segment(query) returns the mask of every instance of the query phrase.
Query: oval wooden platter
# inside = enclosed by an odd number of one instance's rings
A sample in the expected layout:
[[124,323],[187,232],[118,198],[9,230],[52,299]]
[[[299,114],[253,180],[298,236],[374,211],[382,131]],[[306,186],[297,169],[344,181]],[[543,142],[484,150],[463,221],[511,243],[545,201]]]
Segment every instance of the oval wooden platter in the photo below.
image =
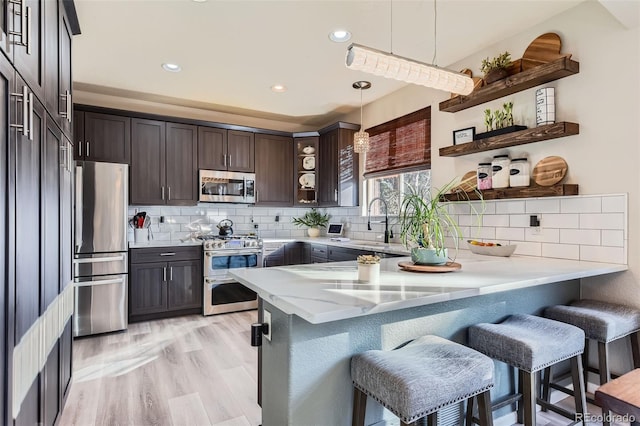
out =
[[461,264],[454,262],[448,262],[443,265],[417,265],[410,261],[401,261],[397,263],[401,269],[412,272],[420,272],[439,273],[456,271],[461,269]]
[[537,163],[532,172],[532,178],[537,185],[548,187],[560,182],[566,175],[568,168],[566,161],[562,157],[556,156],[550,156],[545,158],[544,158]]
[[460,181],[458,185],[451,189],[452,194],[460,191],[468,193],[469,192],[473,192],[477,187],[477,171],[469,171],[464,174]]
[[560,54],[562,43],[559,35],[555,33],[545,33],[533,40],[526,49],[522,57],[522,70],[526,70],[545,63],[551,62],[561,57],[571,57],[571,54]]

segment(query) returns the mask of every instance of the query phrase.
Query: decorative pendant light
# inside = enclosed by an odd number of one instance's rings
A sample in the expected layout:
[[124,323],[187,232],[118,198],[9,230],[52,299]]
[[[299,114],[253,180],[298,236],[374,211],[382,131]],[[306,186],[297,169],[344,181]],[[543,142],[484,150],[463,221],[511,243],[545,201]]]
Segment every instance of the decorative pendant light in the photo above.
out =
[[[468,95],[473,91],[474,85],[472,78],[467,75],[442,68],[436,66],[437,32],[437,15],[436,0],[434,0],[434,53],[431,65],[378,50],[356,44],[352,44],[347,48],[346,63],[347,68],[401,81],[420,85],[463,95]],[[391,51],[393,49],[392,4],[391,2]]]
[[354,134],[354,152],[359,153],[366,153],[369,149],[370,145],[369,134],[363,130],[363,108],[362,91],[371,88],[371,83],[367,81],[358,81],[353,83],[352,87],[360,90],[361,117],[360,122],[360,130]]

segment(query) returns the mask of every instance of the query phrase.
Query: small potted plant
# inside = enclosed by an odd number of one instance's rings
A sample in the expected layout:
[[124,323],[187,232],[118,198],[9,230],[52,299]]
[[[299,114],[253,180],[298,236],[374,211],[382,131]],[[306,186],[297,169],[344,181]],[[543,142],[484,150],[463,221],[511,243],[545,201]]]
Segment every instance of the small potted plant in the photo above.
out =
[[481,70],[484,74],[484,80],[486,85],[507,77],[508,74],[507,69],[511,64],[510,52],[506,51],[490,60],[488,57],[482,60],[481,66]]
[[[423,191],[410,188],[409,193],[404,198],[400,209],[399,218],[401,233],[401,240],[407,249],[411,249],[411,257],[413,262],[418,265],[441,265],[446,264],[449,258],[446,244],[447,238],[451,239],[457,252],[459,242],[462,238],[462,233],[454,217],[449,212],[449,203],[440,201],[443,195],[450,192],[460,183],[455,179],[430,195],[428,191]],[[469,205],[472,213],[480,217],[480,214],[467,196],[460,201]],[[482,202],[481,193],[476,190]]]
[[304,226],[308,227],[307,233],[311,237],[318,237],[320,234],[320,228],[325,228],[329,221],[330,216],[328,214],[319,212],[316,208],[312,208],[311,210],[305,213],[302,217],[298,218],[292,218],[292,222],[297,226],[301,227]]
[[376,283],[379,281],[380,267],[380,257],[373,255],[361,255],[357,257],[358,271],[358,281],[363,282],[369,282]]

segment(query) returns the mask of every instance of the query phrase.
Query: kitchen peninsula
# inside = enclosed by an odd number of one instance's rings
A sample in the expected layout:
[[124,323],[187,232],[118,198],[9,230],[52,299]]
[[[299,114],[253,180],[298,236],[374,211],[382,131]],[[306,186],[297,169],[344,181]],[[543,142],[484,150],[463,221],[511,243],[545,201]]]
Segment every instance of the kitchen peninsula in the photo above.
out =
[[[400,271],[396,263],[407,258],[382,259],[379,285],[358,283],[356,262],[345,262],[260,269],[235,269],[231,274],[248,287],[257,292],[263,303],[263,310],[271,312],[271,340],[262,339],[262,421],[263,426],[286,425],[350,425],[352,409],[352,390],[349,367],[351,355],[371,349],[390,350],[421,335],[434,334],[465,343],[467,326],[481,322],[496,322],[513,313],[539,314],[544,307],[580,298],[580,278],[610,274],[627,270],[626,265],[516,256],[501,258],[468,254],[456,261],[462,264],[462,271],[443,274],[423,274]],[[509,377],[506,368],[496,371],[496,388],[492,395],[494,399],[508,393]],[[382,406],[371,403],[367,412],[367,425],[386,418]]]

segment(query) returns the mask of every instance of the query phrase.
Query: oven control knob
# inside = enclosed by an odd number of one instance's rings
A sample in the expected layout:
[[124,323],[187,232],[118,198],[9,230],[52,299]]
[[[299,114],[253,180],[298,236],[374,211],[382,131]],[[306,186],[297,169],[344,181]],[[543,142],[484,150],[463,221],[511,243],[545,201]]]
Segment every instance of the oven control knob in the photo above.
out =
[[205,251],[206,250],[210,250],[210,245],[208,241],[205,241],[203,245]]

